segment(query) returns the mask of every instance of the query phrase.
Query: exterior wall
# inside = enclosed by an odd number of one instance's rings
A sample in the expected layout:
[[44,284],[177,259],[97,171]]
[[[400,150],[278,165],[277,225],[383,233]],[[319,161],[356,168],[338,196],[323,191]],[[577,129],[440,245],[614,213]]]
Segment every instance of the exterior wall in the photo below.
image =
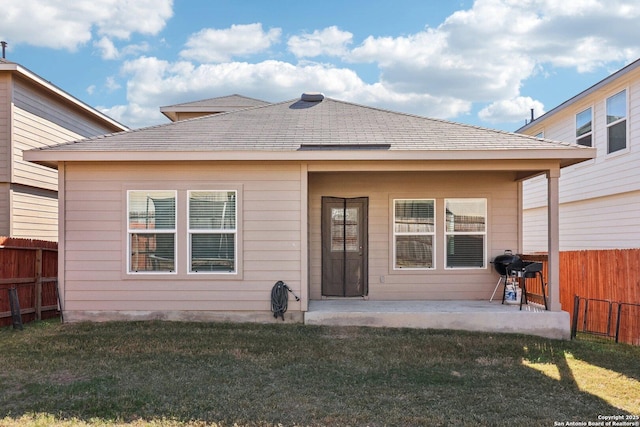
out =
[[0,182],[0,236],[10,236],[11,233],[9,217],[10,207],[10,187],[8,183],[4,183]]
[[17,78],[14,85],[13,151],[13,173],[12,182],[25,185],[29,185],[53,190],[57,190],[57,172],[49,168],[23,161],[22,154],[25,150],[58,144],[87,137],[112,132],[109,128],[92,123],[77,111],[54,99],[37,91]]
[[[560,213],[560,251],[588,250],[596,248],[601,249],[637,248],[640,244],[638,240],[640,233],[640,221],[638,221],[638,212],[640,212],[640,191],[619,194],[563,204]],[[546,207],[528,209],[524,218],[523,227],[526,231],[527,241],[525,252],[546,252],[547,244],[547,214]]]
[[[640,67],[560,111],[547,119],[542,117],[526,130],[525,134],[534,135],[543,132],[545,138],[575,142],[575,115],[590,106],[593,110],[593,145],[597,150],[597,158],[562,169],[560,180],[560,250],[573,250],[619,248],[637,248],[640,244],[640,227],[637,215],[631,214],[629,209],[637,209],[640,176],[637,165],[640,161]],[[546,240],[539,239],[546,230],[546,218],[541,213],[546,205],[546,178],[538,177],[523,183],[524,228],[523,245],[525,252],[546,251]],[[628,103],[627,112],[627,149],[607,155],[606,99],[624,89],[627,90]]]
[[[301,206],[306,205],[306,184],[302,184],[301,165],[289,163],[161,163],[123,163],[69,163],[64,166],[64,181],[61,185],[61,206],[65,214],[64,230],[65,238],[62,253],[64,268],[63,290],[65,319],[71,320],[143,317],[148,318],[206,318],[218,312],[223,316],[253,316],[254,320],[274,321],[270,308],[270,293],[275,282],[282,279],[299,296],[302,292],[302,255],[301,242],[306,239],[306,224],[302,224]],[[186,191],[194,189],[229,189],[238,188],[239,232],[238,275],[186,274]],[[145,274],[131,275],[126,272],[127,248],[127,191],[140,189],[178,190],[177,274]],[[301,318],[301,304],[290,298],[287,319]]]
[[32,82],[9,72],[2,72],[0,76],[0,182],[5,184],[0,201],[6,201],[0,209],[0,233],[15,237],[56,240],[58,231],[57,216],[57,171],[23,160],[23,151],[30,149],[54,145],[91,136],[113,132],[115,128],[104,125],[89,113],[57,98],[40,89]]
[[[369,197],[369,300],[474,300],[489,299],[495,287],[498,277],[489,261],[507,249],[517,251],[518,235],[518,185],[513,174],[506,172],[356,172],[350,173],[312,173],[309,178],[310,284],[310,300],[321,299],[321,196],[350,197]],[[394,271],[392,256],[392,207],[394,198],[436,198],[436,245],[434,251],[436,266],[435,270],[415,271]],[[488,222],[486,269],[444,269],[444,198],[474,198],[487,198]]]
[[11,76],[7,73],[0,73],[0,183],[6,183],[10,181],[10,165],[9,161],[10,157],[11,127]]
[[58,212],[57,193],[53,191],[15,185],[13,186],[10,194],[11,198],[12,213],[11,222],[11,237],[36,239],[54,241],[58,241],[57,224]]

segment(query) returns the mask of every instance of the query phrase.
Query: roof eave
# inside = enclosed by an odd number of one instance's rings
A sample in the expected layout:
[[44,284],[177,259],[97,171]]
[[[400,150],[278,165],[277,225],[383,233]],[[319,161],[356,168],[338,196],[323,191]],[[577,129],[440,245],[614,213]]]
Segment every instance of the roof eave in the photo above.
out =
[[561,168],[595,158],[595,149],[589,148],[579,149],[574,148],[541,150],[534,149],[522,150],[382,150],[369,150],[273,151],[123,151],[37,150],[24,151],[24,160],[55,168],[59,162],[94,161],[143,161],[147,162],[162,161],[330,161],[472,161],[480,162],[489,161],[558,161]]

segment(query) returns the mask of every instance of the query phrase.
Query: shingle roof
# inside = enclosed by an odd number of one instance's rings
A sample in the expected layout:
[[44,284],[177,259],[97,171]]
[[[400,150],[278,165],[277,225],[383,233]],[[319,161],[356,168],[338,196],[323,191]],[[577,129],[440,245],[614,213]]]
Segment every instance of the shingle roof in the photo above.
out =
[[177,104],[161,107],[161,109],[168,109],[188,107],[207,108],[218,111],[229,111],[259,106],[268,105],[269,102],[264,101],[236,94],[225,96]]
[[45,150],[70,151],[118,151],[123,152],[142,151],[291,151],[321,149],[358,149],[356,148],[418,151],[427,150],[470,150],[474,151],[495,150],[565,149],[572,147],[578,150],[584,147],[573,144],[535,138],[529,136],[373,108],[326,98],[320,102],[307,102],[299,99],[247,109],[98,137],[48,148]]
[[395,112],[325,98],[318,103],[299,99],[175,122],[163,125],[107,135],[46,148],[24,151],[25,160],[56,168],[59,162],[80,161],[249,161],[381,161],[453,161],[462,170],[483,168],[488,161],[498,161],[509,170],[524,170],[520,177],[535,175],[548,169],[551,163],[563,167],[595,157],[596,149],[578,145]]
[[160,111],[166,116],[173,121],[178,121],[178,113],[197,113],[201,115],[211,114],[234,111],[247,108],[268,105],[268,102],[236,94],[232,95],[213,98],[161,107]]

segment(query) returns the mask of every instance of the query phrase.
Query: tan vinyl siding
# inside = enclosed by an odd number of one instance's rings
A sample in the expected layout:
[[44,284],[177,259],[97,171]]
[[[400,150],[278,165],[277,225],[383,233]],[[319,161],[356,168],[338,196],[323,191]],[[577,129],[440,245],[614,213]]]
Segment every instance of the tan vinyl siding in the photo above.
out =
[[8,183],[4,183],[0,182],[0,236],[10,236],[11,232],[10,225],[10,186]]
[[[66,266],[65,289],[66,311],[103,311],[270,311],[270,290],[276,281],[283,280],[298,294],[301,286],[301,207],[300,166],[296,164],[220,164],[138,163],[134,165],[125,163],[104,164],[74,163],[65,166],[65,185],[66,239],[64,253]],[[186,209],[184,194],[190,189],[227,189],[240,188],[238,195],[241,222],[239,226],[239,275],[187,275],[185,219]],[[178,190],[178,243],[177,264],[179,272],[175,275],[129,275],[122,267],[126,262],[126,189],[145,189]],[[300,309],[300,304],[291,300],[288,308],[293,311]]]
[[58,241],[57,218],[58,211],[57,196],[55,192],[28,187],[18,186],[14,186],[11,192],[12,204],[12,237],[37,239],[54,241]]
[[14,89],[14,97],[13,101],[16,107],[21,109],[41,118],[46,121],[56,125],[78,135],[83,138],[114,132],[115,128],[107,126],[102,122],[97,120],[87,112],[44,93],[36,90],[32,86],[27,84],[22,80],[16,78]]
[[57,190],[57,174],[55,170],[28,162],[24,161],[22,153],[26,150],[59,144],[92,136],[113,132],[113,129],[100,124],[87,114],[44,93],[36,90],[21,79],[15,79],[13,99],[14,106],[13,121],[13,182],[53,190]]
[[56,170],[29,162],[23,160],[23,151],[48,145],[52,145],[79,138],[78,134],[74,134],[24,110],[15,107],[14,119],[13,168],[13,182],[26,185],[32,185],[57,191],[57,174]]
[[[404,300],[489,299],[496,282],[496,276],[489,261],[506,249],[517,250],[518,234],[517,211],[517,184],[510,173],[470,172],[412,172],[311,174],[309,179],[310,209],[310,236],[311,258],[310,299],[321,299],[321,254],[320,213],[322,196],[351,197],[369,197],[369,298],[373,300]],[[394,198],[436,198],[436,245],[434,249],[436,269],[427,271],[394,271],[392,265],[391,204]],[[444,269],[444,198],[469,198],[486,198],[488,211],[487,264],[485,269]]]
[[8,73],[0,73],[0,183],[5,182],[10,182],[10,165],[9,161],[10,157],[11,148],[11,85],[10,87],[11,78]]

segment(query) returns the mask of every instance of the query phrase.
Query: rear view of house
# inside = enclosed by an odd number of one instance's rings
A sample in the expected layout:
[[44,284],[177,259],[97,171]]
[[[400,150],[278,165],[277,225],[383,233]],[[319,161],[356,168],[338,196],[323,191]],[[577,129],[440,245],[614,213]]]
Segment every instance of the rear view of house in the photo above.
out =
[[0,236],[37,239],[54,241],[58,239],[57,171],[31,163],[23,160],[23,151],[108,133],[123,131],[127,128],[75,98],[18,64],[0,58]]
[[[97,320],[142,318],[271,320],[270,295],[274,282],[284,281],[301,299],[289,303],[288,319],[302,320],[311,302],[357,298],[364,302],[413,301],[489,301],[498,277],[490,262],[499,254],[520,249],[521,180],[540,174],[549,175],[549,217],[557,219],[557,181],[560,169],[593,158],[591,148],[373,108],[328,98],[318,93],[307,93],[293,100],[242,109],[25,152],[27,160],[59,170],[61,211],[60,284],[65,320]],[[557,252],[550,254],[550,309],[559,313]],[[557,244],[557,228],[552,226],[547,236],[553,247]]]

